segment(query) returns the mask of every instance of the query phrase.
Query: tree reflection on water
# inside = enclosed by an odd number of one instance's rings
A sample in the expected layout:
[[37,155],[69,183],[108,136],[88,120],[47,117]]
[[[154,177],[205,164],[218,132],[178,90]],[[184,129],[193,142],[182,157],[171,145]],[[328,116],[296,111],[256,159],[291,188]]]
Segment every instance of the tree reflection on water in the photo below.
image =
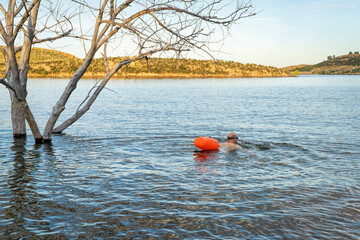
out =
[[2,235],[10,239],[29,238],[37,237],[40,232],[48,232],[51,230],[47,227],[50,223],[44,219],[46,213],[43,209],[42,205],[45,197],[38,193],[37,186],[38,183],[34,177],[37,173],[40,162],[40,152],[52,153],[52,148],[50,144],[46,144],[42,145],[36,144],[29,150],[26,149],[26,138],[15,138],[13,144],[10,148],[13,153],[13,169],[9,171],[7,183],[8,183],[9,196],[7,207],[2,209],[3,218],[6,219],[7,223],[3,224]]

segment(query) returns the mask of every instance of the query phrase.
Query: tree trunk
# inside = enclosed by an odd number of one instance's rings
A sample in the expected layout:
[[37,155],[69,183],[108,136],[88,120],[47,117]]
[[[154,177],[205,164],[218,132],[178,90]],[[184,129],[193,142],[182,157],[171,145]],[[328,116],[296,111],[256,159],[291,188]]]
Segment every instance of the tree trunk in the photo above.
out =
[[83,107],[79,110],[71,117],[65,121],[53,130],[53,133],[60,133],[74,123],[88,111],[100,93],[104,88],[113,75],[123,66],[130,63],[135,60],[143,58],[145,56],[141,56],[136,58],[120,62],[116,67],[111,70],[113,71],[108,71],[107,75],[105,77],[90,98]]
[[110,79],[113,74],[109,75],[109,73],[103,80],[99,87],[98,86],[94,93],[86,103],[86,104],[71,117],[65,121],[53,130],[53,133],[60,133],[65,129],[67,128],[75,122],[87,112],[90,108],[93,103],[96,99],[107,83]]
[[43,142],[43,138],[41,134],[37,124],[33,115],[30,109],[26,100],[22,101],[21,102],[21,103],[24,113],[26,120],[31,130],[34,137],[36,143],[40,143],[39,144]]
[[11,105],[11,116],[12,122],[13,134],[14,138],[21,138],[26,137],[26,130],[25,117],[23,109],[21,104],[15,96],[13,92],[10,89]]
[[[74,115],[62,123],[53,130],[52,133],[60,133],[74,123],[88,111],[101,92],[105,87],[108,82],[114,74],[124,66],[134,61],[136,61],[147,57],[147,56],[152,54],[161,50],[166,50],[166,48],[162,49],[157,49],[127,60],[122,61],[110,71],[109,70],[99,86],[96,89],[92,95],[83,107],[77,111]],[[107,58],[105,56],[105,62],[107,62]],[[106,67],[108,68],[108,66],[106,63]]]
[[[7,78],[10,85],[14,88],[10,90],[11,106],[11,115],[13,131],[13,135],[15,138],[26,137],[26,125],[25,120],[27,121],[37,144],[42,142],[42,137],[34,117],[30,109],[26,100],[27,92],[27,76],[29,68],[29,64],[32,42],[34,38],[35,29],[38,12],[40,4],[40,1],[32,1],[33,5],[30,10],[26,12],[25,17],[21,18],[22,23],[17,25],[13,23],[16,16],[15,9],[16,1],[9,1],[9,8],[7,13],[2,9],[6,18],[6,33],[1,24],[1,33],[3,41],[7,44],[4,53],[7,72]],[[20,29],[19,26],[25,23],[26,19],[28,22],[27,28],[22,27],[24,34],[24,40],[20,59],[18,64],[16,56],[15,43],[15,39]],[[15,33],[13,31],[15,25],[16,27]],[[28,14],[27,20],[26,18],[26,14]],[[21,3],[25,5],[25,2]]]
[[70,80],[60,98],[54,107],[51,115],[45,127],[43,134],[44,142],[51,142],[52,138],[52,133],[56,123],[61,113],[65,110],[65,106],[71,94],[76,88],[78,82],[84,74],[87,69],[91,63],[96,50],[92,49],[88,54],[81,67],[78,69]]
[[[16,86],[15,89],[17,89],[16,94],[10,90],[11,101],[12,105],[12,109],[11,114],[13,130],[13,136],[17,138],[24,137],[26,136],[26,127],[25,120],[26,120],[33,134],[36,143],[42,143],[43,139],[36,122],[34,117],[31,111],[25,98],[25,90],[20,88],[16,82],[12,82]],[[18,97],[15,96],[20,96],[20,100]]]
[[[12,122],[13,134],[14,138],[21,138],[26,137],[26,125],[24,111],[20,101],[19,100],[15,93],[11,90],[9,90],[11,103],[11,118]],[[7,77],[9,81],[10,85],[14,86],[16,85],[15,83],[14,74],[9,73]]]
[[12,118],[13,126],[14,134],[18,134],[18,129],[24,129],[24,132],[19,133],[23,135],[15,135],[23,138],[25,133],[26,135],[25,120],[26,120],[32,132],[35,139],[36,143],[41,143],[43,139],[40,132],[34,117],[30,109],[26,100],[27,91],[26,90],[26,81],[21,85],[20,77],[16,60],[15,55],[14,47],[12,46],[6,49],[8,52],[7,56],[12,56],[9,58],[8,65],[10,70],[7,74],[7,79],[8,77],[9,82],[13,87],[14,92],[10,92],[12,103]]

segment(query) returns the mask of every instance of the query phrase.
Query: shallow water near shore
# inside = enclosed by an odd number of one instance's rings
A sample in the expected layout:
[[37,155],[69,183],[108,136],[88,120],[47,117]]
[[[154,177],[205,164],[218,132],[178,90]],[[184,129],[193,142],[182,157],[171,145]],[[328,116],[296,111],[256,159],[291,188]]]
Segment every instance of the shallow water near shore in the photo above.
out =
[[[213,79],[184,79],[115,80],[110,82],[88,113],[61,135],[55,135],[51,144],[35,145],[30,132],[27,140],[12,140],[8,91],[0,86],[0,239],[249,239],[360,239],[360,76],[301,76],[296,78]],[[33,79],[29,81],[29,104],[42,130],[67,80]],[[197,136],[211,136],[223,142],[229,131],[237,131],[243,151],[231,152],[224,151],[200,152],[192,143]],[[72,114],[96,80],[81,81],[59,122]]]

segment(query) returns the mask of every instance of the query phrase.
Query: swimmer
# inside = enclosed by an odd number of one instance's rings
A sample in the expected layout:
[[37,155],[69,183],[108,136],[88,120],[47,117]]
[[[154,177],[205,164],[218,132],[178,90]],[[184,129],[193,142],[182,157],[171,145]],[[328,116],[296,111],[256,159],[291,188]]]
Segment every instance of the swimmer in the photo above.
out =
[[232,151],[244,149],[239,145],[238,144],[238,136],[233,132],[232,132],[227,135],[227,142],[223,143],[220,144],[220,147],[228,151]]

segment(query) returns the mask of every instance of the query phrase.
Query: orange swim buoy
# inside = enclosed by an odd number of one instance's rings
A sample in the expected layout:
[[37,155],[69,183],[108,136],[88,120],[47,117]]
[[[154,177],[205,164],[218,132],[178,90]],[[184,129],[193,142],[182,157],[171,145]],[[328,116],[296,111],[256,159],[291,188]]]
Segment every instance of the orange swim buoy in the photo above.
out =
[[220,145],[217,140],[209,137],[199,137],[194,140],[194,145],[199,148],[203,150],[217,150],[220,146]]

